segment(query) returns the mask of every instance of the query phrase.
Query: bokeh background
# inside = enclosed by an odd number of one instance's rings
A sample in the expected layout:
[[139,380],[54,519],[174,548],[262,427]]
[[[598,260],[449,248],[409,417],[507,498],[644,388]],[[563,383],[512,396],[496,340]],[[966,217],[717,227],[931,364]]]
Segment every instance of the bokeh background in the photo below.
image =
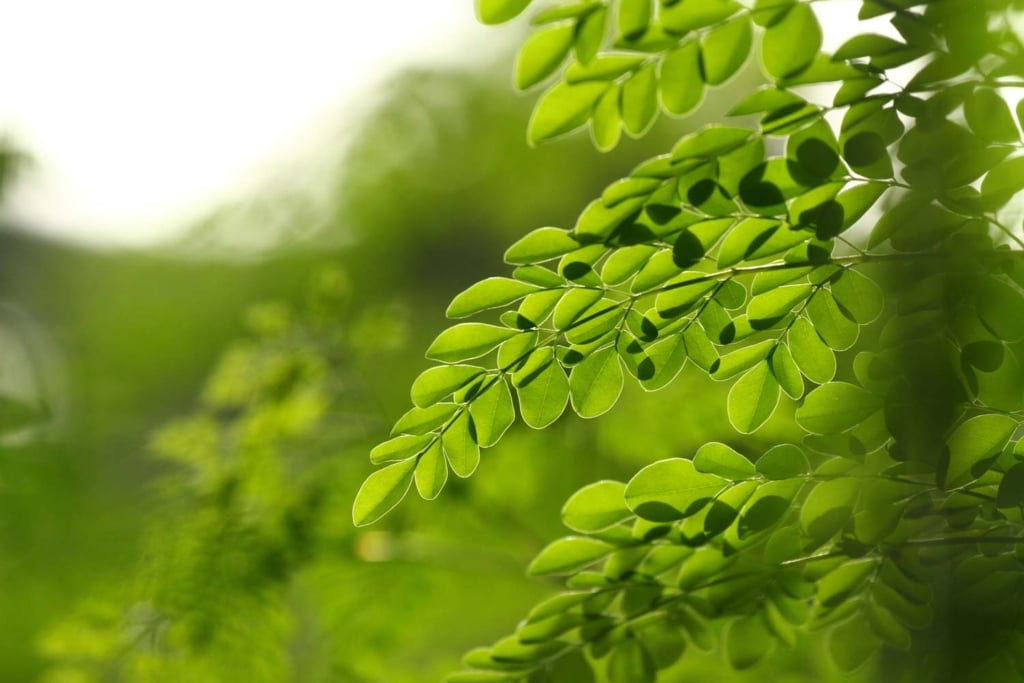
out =
[[[557,513],[570,492],[598,478],[626,478],[650,460],[687,453],[709,439],[740,443],[723,416],[725,388],[687,371],[671,388],[650,396],[633,387],[613,412],[589,422],[569,415],[542,433],[517,425],[469,482],[454,481],[433,504],[411,498],[368,531],[350,525],[351,498],[371,468],[365,455],[409,406],[408,386],[427,363],[421,353],[445,324],[443,312],[450,298],[477,279],[506,272],[500,254],[517,237],[540,225],[567,226],[600,189],[689,130],[716,119],[762,80],[754,64],[685,120],[662,120],[651,133],[603,156],[581,135],[529,150],[524,133],[533,97],[512,92],[511,63],[526,23],[495,29],[476,25],[470,1],[133,3],[127,0],[37,1],[16,7],[2,29],[0,93],[0,468],[0,681],[62,683],[125,681],[358,681],[400,683],[438,680],[457,667],[461,653],[508,633],[530,605],[558,586],[524,577],[525,566],[539,549],[562,532]],[[666,680],[827,680],[834,674],[811,646],[780,654],[749,676],[726,679],[721,653],[688,652]],[[749,448],[786,438],[787,408],[744,445]]]

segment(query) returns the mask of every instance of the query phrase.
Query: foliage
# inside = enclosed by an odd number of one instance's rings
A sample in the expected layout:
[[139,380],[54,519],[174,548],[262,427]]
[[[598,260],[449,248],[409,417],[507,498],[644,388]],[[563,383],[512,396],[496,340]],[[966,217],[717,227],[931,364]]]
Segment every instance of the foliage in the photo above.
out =
[[[369,458],[381,467],[366,480],[354,503],[355,524],[370,524],[398,505],[414,482],[422,498],[436,499],[453,475],[466,479],[517,418],[537,430],[553,424],[569,405],[580,417],[593,418],[612,408],[628,382],[653,392],[670,384],[687,364],[730,384],[725,410],[738,432],[755,433],[785,402],[793,402],[801,439],[754,452],[711,441],[685,457],[651,462],[626,482],[598,481],[576,492],[562,511],[572,535],[547,545],[529,568],[536,575],[568,575],[567,590],[534,607],[512,636],[469,653],[454,681],[652,681],[688,648],[710,649],[719,635],[734,669],[754,667],[778,642],[789,646],[822,632],[836,666],[848,672],[870,665],[886,680],[1007,680],[1022,674],[1024,623],[1020,607],[1024,450],[1016,439],[1023,410],[1024,275],[1017,195],[1024,185],[1020,129],[1024,108],[1011,100],[1024,84],[1022,41],[1012,27],[1022,3],[1005,0],[863,0],[858,18],[888,22],[892,35],[859,32],[830,54],[822,52],[823,33],[809,1],[598,0],[560,4],[537,12],[515,68],[522,89],[550,81],[529,122],[528,139],[537,144],[588,126],[597,148],[611,150],[625,133],[642,136],[660,112],[681,116],[698,108],[707,90],[729,81],[756,51],[769,83],[735,104],[731,124],[710,125],[683,137],[669,152],[642,163],[586,207],[572,229],[539,227],[507,249],[512,275],[482,280],[455,298],[447,312],[454,319],[492,312],[489,320],[457,323],[440,334],[426,352],[435,364],[413,381],[411,408]],[[478,15],[486,23],[502,23],[525,11],[530,0],[477,0]]]

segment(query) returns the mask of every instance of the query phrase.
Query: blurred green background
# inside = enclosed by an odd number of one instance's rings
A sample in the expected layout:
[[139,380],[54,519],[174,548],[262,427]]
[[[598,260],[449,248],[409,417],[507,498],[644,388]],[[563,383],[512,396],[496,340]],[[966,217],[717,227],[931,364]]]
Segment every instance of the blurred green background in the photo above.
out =
[[[436,681],[457,667],[461,653],[508,633],[530,605],[558,586],[524,577],[525,565],[542,546],[562,533],[557,511],[572,490],[599,478],[627,478],[648,461],[689,452],[709,439],[739,442],[723,415],[724,387],[688,371],[668,390],[648,396],[635,387],[612,413],[588,423],[569,415],[542,433],[519,426],[485,457],[472,482],[455,481],[433,504],[412,497],[382,522],[364,531],[350,525],[351,500],[370,467],[366,454],[408,407],[408,386],[427,364],[421,353],[445,324],[442,312],[453,295],[479,278],[506,272],[500,254],[516,237],[540,225],[570,226],[585,203],[642,159],[665,150],[678,135],[716,117],[756,84],[756,73],[745,74],[689,120],[663,121],[643,139],[601,156],[583,135],[531,150],[523,139],[532,98],[512,94],[507,59],[499,70],[407,72],[393,79],[347,149],[330,151],[329,201],[317,203],[292,190],[222,206],[171,243],[147,250],[92,250],[44,240],[9,220],[0,230],[0,428],[0,680],[72,683],[120,681]],[[743,677],[727,674],[720,653],[688,653],[665,680],[825,680],[833,676],[815,649],[797,648]],[[286,225],[259,252],[232,249],[226,233]],[[766,444],[786,437],[786,409],[754,438]],[[6,163],[3,183],[17,182]]]

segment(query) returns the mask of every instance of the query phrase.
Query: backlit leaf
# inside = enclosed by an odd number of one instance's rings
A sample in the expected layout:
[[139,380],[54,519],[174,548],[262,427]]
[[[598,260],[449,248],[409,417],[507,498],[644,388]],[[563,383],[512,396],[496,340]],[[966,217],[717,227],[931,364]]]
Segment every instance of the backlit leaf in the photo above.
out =
[[412,401],[418,408],[428,408],[484,373],[484,369],[476,366],[464,365],[445,365],[431,368],[425,371],[414,380],[411,390]]
[[508,385],[504,379],[498,379],[476,396],[470,405],[469,409],[475,427],[477,440],[481,447],[489,447],[494,445],[514,422],[515,416],[513,400]]
[[554,422],[563,412],[569,400],[569,380],[561,366],[554,358],[554,351],[550,349],[539,349],[534,353],[545,361],[541,369],[522,384],[517,384],[520,411],[526,424],[536,429],[544,428]]
[[693,464],[697,471],[717,475],[735,481],[749,478],[755,474],[754,464],[748,459],[725,444],[717,442],[710,442],[700,447],[693,458]]
[[627,506],[640,517],[654,521],[671,521],[685,517],[691,510],[705,504],[726,484],[725,480],[717,476],[698,472],[690,461],[682,459],[667,459],[649,465],[638,472],[627,485],[625,496]]
[[441,441],[445,455],[454,473],[461,478],[469,477],[476,469],[480,460],[480,450],[476,440],[475,427],[469,411],[463,411],[442,434]]
[[972,468],[980,462],[1000,451],[1017,428],[1017,421],[1008,416],[996,414],[984,414],[970,418],[956,427],[947,439],[947,444],[949,451],[949,462],[945,480],[950,484],[971,472]]
[[385,466],[373,473],[364,481],[357,494],[353,506],[353,521],[356,526],[365,526],[379,519],[398,504],[405,496],[410,486],[417,463],[415,458]]
[[809,66],[821,47],[822,37],[821,27],[812,9],[806,4],[796,4],[779,20],[769,26],[766,30],[762,46],[762,58],[766,72],[777,80],[793,76]]
[[581,417],[594,417],[607,411],[615,404],[622,390],[624,381],[622,368],[615,347],[609,346],[595,352],[573,367],[569,377],[570,398],[574,409]]
[[720,85],[736,73],[746,60],[752,44],[752,31],[749,17],[741,15],[735,19],[711,29],[704,37],[701,43],[701,49],[704,80],[710,85]]
[[759,363],[743,375],[730,390],[727,403],[729,419],[733,426],[742,433],[751,433],[755,431],[769,419],[778,405],[780,390],[779,383],[771,373],[767,363]]
[[527,570],[531,576],[571,573],[583,568],[610,554],[615,548],[610,544],[596,539],[585,537],[565,537],[557,540],[545,547],[532,562]]
[[544,80],[556,71],[567,55],[574,39],[574,28],[572,24],[558,24],[535,31],[524,43],[518,54],[515,70],[515,83],[517,88],[524,90]]
[[510,20],[516,17],[530,4],[531,0],[476,0],[477,13],[482,23],[487,24],[499,24]]
[[437,337],[427,350],[426,356],[430,359],[445,362],[455,362],[479,357],[494,349],[504,341],[518,334],[517,330],[484,323],[461,323],[448,328]]
[[561,510],[562,521],[570,528],[579,532],[594,532],[607,528],[632,516],[631,512],[626,506],[624,498],[626,485],[620,482],[605,480],[585,486],[572,495]]
[[584,125],[589,119],[598,100],[608,87],[606,83],[595,81],[573,84],[560,82],[547,91],[538,102],[528,124],[528,139],[531,144],[537,144],[569,132]]
[[688,113],[696,108],[704,97],[705,87],[700,70],[700,49],[697,41],[690,40],[668,52],[660,62],[659,81],[661,100],[666,110],[671,114],[680,115]]
[[436,441],[420,457],[415,470],[415,482],[419,494],[423,499],[432,500],[438,496],[446,483],[448,476],[448,466],[443,455],[440,441]]

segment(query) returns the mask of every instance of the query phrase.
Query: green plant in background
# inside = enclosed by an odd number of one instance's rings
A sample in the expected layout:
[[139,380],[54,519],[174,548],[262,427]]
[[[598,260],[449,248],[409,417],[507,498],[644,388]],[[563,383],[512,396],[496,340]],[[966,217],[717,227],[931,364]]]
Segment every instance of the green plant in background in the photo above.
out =
[[[586,207],[571,230],[543,226],[507,250],[512,276],[484,279],[457,296],[447,311],[455,319],[493,311],[490,321],[458,323],[441,333],[426,352],[437,363],[412,383],[413,406],[369,457],[380,466],[355,497],[354,523],[371,524],[397,505],[414,484],[421,498],[436,499],[451,475],[467,478],[517,418],[538,430],[554,423],[569,405],[580,417],[597,417],[614,406],[628,381],[651,391],[666,387],[688,363],[731,386],[724,408],[737,431],[753,434],[787,401],[803,438],[759,451],[712,442],[680,457],[649,463],[627,482],[600,480],[578,490],[562,510],[571,535],[549,544],[529,567],[533,575],[568,575],[566,590],[537,605],[509,637],[469,653],[452,681],[654,681],[688,649],[711,650],[719,639],[734,670],[752,668],[775,647],[821,638],[841,671],[868,671],[874,680],[1010,681],[1024,675],[1024,519],[1024,448],[1017,439],[1024,408],[1024,251],[1017,194],[1024,186],[1019,95],[1024,82],[1019,0],[863,0],[859,19],[889,22],[892,38],[864,28],[831,54],[821,52],[823,32],[809,2],[790,0],[615,0],[560,3],[538,12],[515,67],[520,89],[551,81],[529,120],[528,140],[536,144],[587,126],[600,150],[647,131],[661,109],[678,116],[697,110],[707,90],[727,82],[756,51],[769,84],[736,102],[729,125],[710,125],[682,138],[669,152],[643,163]],[[477,0],[484,23],[508,21],[527,9],[530,0]]]

